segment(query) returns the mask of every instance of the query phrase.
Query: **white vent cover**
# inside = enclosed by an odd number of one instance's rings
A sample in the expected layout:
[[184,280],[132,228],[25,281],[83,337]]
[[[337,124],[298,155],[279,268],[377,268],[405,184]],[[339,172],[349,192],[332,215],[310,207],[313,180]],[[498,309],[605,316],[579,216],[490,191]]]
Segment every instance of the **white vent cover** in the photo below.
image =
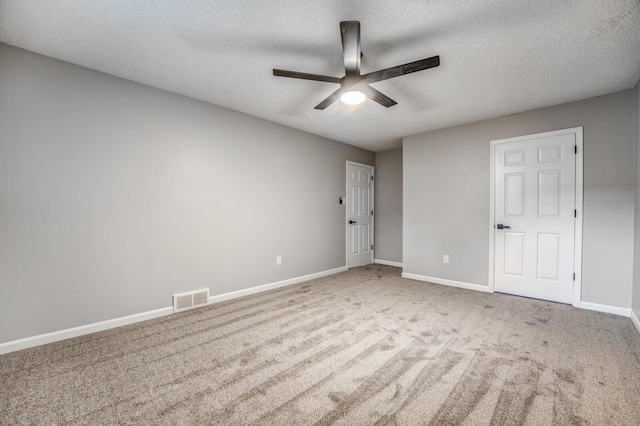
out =
[[209,289],[204,289],[200,290],[173,295],[173,309],[174,313],[206,305],[208,304],[209,294]]

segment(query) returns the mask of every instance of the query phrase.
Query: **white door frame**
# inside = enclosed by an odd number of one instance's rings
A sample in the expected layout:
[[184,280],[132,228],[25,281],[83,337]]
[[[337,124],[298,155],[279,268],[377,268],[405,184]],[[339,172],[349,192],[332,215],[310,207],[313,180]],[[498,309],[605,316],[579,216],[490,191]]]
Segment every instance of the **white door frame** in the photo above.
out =
[[491,292],[495,292],[495,265],[494,261],[495,239],[496,231],[494,227],[495,221],[495,195],[494,191],[495,179],[495,164],[494,166],[495,146],[498,144],[520,141],[567,134],[574,134],[577,148],[576,163],[576,180],[575,203],[577,212],[574,231],[575,232],[574,245],[574,263],[575,279],[573,289],[573,306],[580,307],[581,303],[582,275],[582,243],[583,221],[583,126],[522,136],[490,141],[490,209],[489,232],[489,287]]
[[[349,234],[348,219],[350,202],[350,198],[349,194],[350,190],[349,185],[349,178],[348,171],[349,165],[352,165],[371,168],[372,172],[372,176],[375,176],[375,166],[367,164],[350,161],[346,161],[345,172],[345,219],[344,224],[345,228],[345,267],[349,269],[349,261],[348,232]],[[374,229],[375,225],[375,177],[371,183],[371,202],[374,207],[374,215],[372,215],[371,234],[371,241],[374,247],[371,251],[371,259],[370,264],[374,264],[375,239],[374,241],[375,231]]]

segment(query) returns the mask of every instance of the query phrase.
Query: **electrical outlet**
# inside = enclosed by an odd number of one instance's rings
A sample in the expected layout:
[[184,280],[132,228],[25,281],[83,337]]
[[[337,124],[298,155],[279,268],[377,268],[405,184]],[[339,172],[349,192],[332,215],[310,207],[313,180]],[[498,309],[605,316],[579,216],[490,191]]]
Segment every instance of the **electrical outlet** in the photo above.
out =
[[276,256],[276,265],[281,265],[282,263],[282,256]]
[[449,262],[449,255],[443,255],[443,263],[448,264]]

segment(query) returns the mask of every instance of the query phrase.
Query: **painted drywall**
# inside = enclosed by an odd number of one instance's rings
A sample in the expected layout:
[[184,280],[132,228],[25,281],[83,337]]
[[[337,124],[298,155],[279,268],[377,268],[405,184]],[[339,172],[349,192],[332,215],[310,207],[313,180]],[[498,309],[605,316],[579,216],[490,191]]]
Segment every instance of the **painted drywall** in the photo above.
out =
[[[220,294],[345,266],[345,208],[337,199],[345,194],[345,161],[350,160],[374,165],[374,153],[231,111],[1,44],[0,48],[0,343],[169,306],[172,294],[209,287],[212,295]],[[282,255],[282,266],[276,266],[275,258]]]
[[396,149],[376,153],[375,158],[375,256],[378,260],[402,263],[402,257],[402,149]]
[[633,278],[632,301],[632,309],[636,318],[640,319],[640,168],[640,83],[639,81],[634,90],[635,94],[635,163],[636,167],[635,174],[635,198],[634,221],[634,259]]
[[[633,236],[634,171],[634,90],[629,90],[582,101],[407,137],[403,141],[404,228],[403,233],[404,272],[473,284],[488,285],[490,140],[499,139],[580,126],[584,127],[583,285],[582,301],[630,309],[631,299]],[[450,264],[442,264],[443,253],[450,255]]]

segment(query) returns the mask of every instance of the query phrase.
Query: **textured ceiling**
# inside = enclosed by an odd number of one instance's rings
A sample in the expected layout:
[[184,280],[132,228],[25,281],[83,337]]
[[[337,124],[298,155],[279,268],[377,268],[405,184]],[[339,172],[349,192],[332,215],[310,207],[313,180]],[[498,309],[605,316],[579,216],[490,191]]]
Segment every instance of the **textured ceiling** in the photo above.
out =
[[[145,0],[0,0],[0,41],[15,46],[148,85],[181,94],[374,151],[398,147],[403,136],[615,92],[633,87],[640,77],[640,2],[636,0],[499,0],[467,1],[435,0],[356,1],[336,0],[205,1]],[[363,73],[440,54],[440,67],[372,84],[399,103],[388,110],[370,100],[356,108],[337,102],[322,112],[312,108],[338,87],[333,84],[273,77],[272,67],[340,77],[344,75],[339,24],[343,20],[359,20],[362,26]]]

